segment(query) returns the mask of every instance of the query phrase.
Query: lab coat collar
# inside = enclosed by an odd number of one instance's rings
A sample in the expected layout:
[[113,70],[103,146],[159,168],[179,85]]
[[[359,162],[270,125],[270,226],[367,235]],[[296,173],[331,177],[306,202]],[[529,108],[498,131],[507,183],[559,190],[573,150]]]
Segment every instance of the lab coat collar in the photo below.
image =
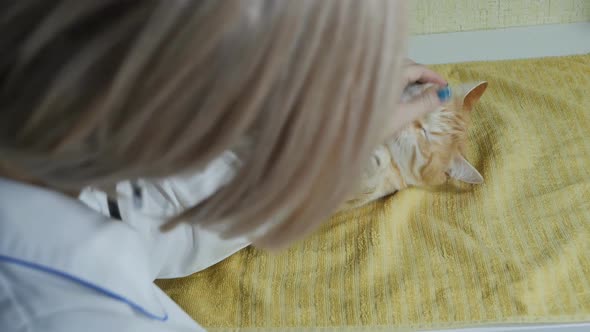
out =
[[129,226],[121,222],[109,219],[92,210],[79,201],[52,191],[0,178],[0,264],[15,264],[53,275],[58,278],[62,278],[127,304],[138,313],[157,320],[167,320],[167,315],[158,299],[153,281],[154,273],[150,261],[148,244]]

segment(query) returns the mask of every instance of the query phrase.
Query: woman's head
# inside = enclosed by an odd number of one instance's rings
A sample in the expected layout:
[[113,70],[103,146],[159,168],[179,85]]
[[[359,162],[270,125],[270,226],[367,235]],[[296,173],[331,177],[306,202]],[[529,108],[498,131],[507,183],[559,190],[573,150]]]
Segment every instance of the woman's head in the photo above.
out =
[[398,73],[404,47],[404,1],[382,0],[199,0],[158,0],[134,1],[108,0],[70,0],[48,1],[22,0],[0,5],[0,135],[0,167],[14,169],[57,190],[78,190],[87,186],[107,187],[125,179],[160,178],[193,169],[198,170],[224,151],[233,148],[244,159],[236,177],[205,202],[187,210],[180,220],[225,225],[226,235],[247,234],[273,218],[281,217],[264,238],[254,240],[262,246],[278,246],[307,232],[343,200],[360,169],[394,117],[399,96]]

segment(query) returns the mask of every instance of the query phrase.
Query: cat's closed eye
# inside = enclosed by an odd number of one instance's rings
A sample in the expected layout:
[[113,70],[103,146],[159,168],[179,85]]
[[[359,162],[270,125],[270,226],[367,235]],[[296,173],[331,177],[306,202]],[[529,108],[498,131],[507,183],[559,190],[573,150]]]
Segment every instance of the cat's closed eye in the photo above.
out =
[[374,162],[374,164],[378,167],[382,166],[381,165],[381,162],[379,157],[377,156],[373,156]]
[[424,136],[428,139],[429,137],[427,136],[429,136],[427,131],[426,128],[422,127],[421,128],[422,132]]

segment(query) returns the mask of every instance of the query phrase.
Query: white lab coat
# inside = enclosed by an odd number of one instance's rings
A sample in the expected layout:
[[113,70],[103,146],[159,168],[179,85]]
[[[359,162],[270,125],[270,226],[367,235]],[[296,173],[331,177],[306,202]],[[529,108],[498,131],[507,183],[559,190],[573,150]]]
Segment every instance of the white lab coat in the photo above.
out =
[[211,194],[233,175],[231,154],[225,154],[201,173],[168,179],[162,183],[167,195],[175,199],[171,202],[163,199],[161,193],[147,184],[143,184],[142,202],[134,201],[129,184],[123,183],[116,189],[123,194],[118,201],[123,222],[109,218],[104,194],[90,189],[82,193],[80,201],[55,192],[0,178],[0,332],[24,331],[202,331],[202,328],[153,283],[155,279],[185,276],[209,267],[248,245],[248,239],[221,240],[215,233],[185,223],[168,233],[161,233],[158,229],[165,217],[180,208],[181,204],[198,202]]

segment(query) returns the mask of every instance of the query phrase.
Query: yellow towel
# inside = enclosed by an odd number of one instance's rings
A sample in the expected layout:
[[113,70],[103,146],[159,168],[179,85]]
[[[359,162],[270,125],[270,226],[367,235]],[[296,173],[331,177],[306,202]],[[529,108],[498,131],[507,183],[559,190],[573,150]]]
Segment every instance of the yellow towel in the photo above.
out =
[[590,313],[590,55],[570,57],[445,65],[434,68],[453,82],[488,80],[490,87],[474,111],[470,139],[473,146],[468,157],[485,177],[485,185],[433,191],[410,189],[361,209],[336,216],[315,235],[286,252],[272,255],[249,248],[205,271],[183,279],[163,281],[157,283],[197,321],[213,330],[255,327],[257,331],[293,327],[331,327],[336,330],[358,327],[368,330],[392,330],[396,328],[437,328],[494,323],[588,321]]

